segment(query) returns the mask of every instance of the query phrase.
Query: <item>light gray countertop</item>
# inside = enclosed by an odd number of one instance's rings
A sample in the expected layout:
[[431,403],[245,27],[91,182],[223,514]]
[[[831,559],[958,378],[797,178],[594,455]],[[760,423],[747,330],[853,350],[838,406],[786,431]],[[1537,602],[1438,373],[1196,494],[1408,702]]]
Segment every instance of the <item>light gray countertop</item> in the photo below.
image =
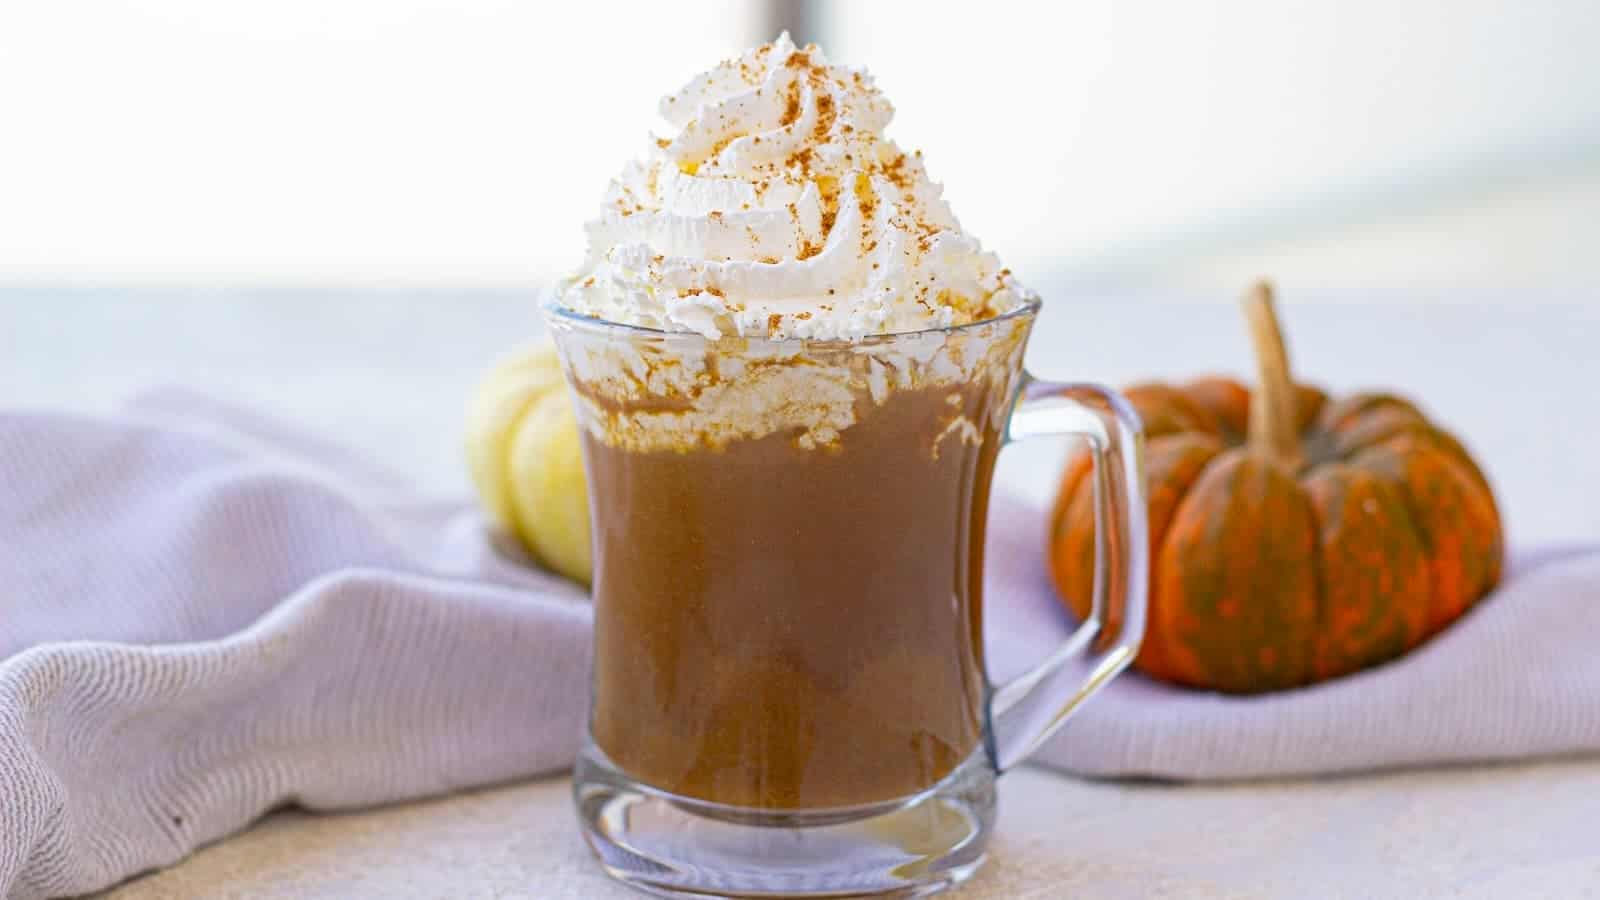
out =
[[[1068,898],[1417,898],[1600,897],[1600,762],[1553,762],[1310,781],[1219,786],[1178,786],[1081,781],[1031,768],[1001,778],[1000,820],[989,863],[968,887],[953,896],[966,900],[1064,900]],[[169,898],[536,898],[540,900],[622,900],[640,895],[609,882],[591,859],[574,826],[566,778],[541,780],[422,803],[338,816],[281,813],[234,839],[204,850],[185,863],[108,893],[108,900],[165,900]]]
[[[992,861],[965,895],[975,898],[1134,897],[1600,896],[1600,758],[1279,783],[1198,786],[1090,782],[1027,769],[1002,779],[1002,813]],[[463,398],[492,356],[538,330],[531,294],[13,289],[0,290],[0,404],[106,409],[143,385],[180,382],[240,400],[358,446],[441,495],[465,491],[458,436]],[[1291,296],[1283,310],[1297,370],[1339,390],[1378,383],[1412,393],[1477,451],[1498,489],[1514,545],[1600,535],[1600,338],[1600,296],[1360,298]],[[110,892],[118,900],[179,897],[498,897],[591,898],[633,896],[609,884],[587,857],[570,817],[565,779],[555,777],[395,808],[332,816],[284,812],[178,866]],[[1138,377],[1249,370],[1247,341],[1231,298],[1074,297],[1057,288],[1029,352],[1037,374],[1120,383]],[[1053,486],[1058,447],[1026,447],[1007,453],[999,477],[1043,495]]]

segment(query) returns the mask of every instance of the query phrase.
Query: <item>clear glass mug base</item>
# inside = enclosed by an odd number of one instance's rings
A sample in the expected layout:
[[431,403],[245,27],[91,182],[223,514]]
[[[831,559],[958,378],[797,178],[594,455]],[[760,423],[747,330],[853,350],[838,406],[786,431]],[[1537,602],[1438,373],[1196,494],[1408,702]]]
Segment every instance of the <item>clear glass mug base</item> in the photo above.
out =
[[585,838],[610,876],[642,891],[663,897],[924,897],[954,887],[972,876],[984,861],[996,809],[995,774],[982,747],[936,786],[916,795],[867,807],[782,813],[732,807],[672,795],[635,781],[616,768],[590,739],[579,752],[574,775],[574,798]]

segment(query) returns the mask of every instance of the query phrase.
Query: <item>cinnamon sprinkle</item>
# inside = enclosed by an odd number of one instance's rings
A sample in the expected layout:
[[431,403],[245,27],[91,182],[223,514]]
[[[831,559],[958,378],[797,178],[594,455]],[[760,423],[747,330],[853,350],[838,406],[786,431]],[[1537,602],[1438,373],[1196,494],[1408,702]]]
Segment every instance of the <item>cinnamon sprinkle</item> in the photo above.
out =
[[910,191],[913,179],[910,173],[906,171],[907,155],[900,152],[894,159],[882,166],[882,174],[897,187],[904,191]]
[[862,219],[861,230],[862,254],[869,254],[878,244],[872,237],[873,229],[873,221],[877,206],[877,198],[871,187],[870,178],[863,174],[856,177],[855,190]]
[[792,82],[786,92],[785,97],[785,109],[780,119],[780,126],[789,126],[798,119],[800,112],[800,87],[798,82]]
[[824,239],[831,234],[833,225],[837,218],[839,186],[837,179],[830,177],[821,177],[816,181],[821,197],[821,208],[820,221],[821,233]]
[[812,136],[819,141],[826,137],[833,125],[837,115],[834,99],[830,94],[822,93],[816,97],[816,104],[818,115],[817,122]]
[[809,177],[814,154],[814,149],[808,146],[795,152],[785,162],[786,167],[790,169],[800,169],[805,176]]

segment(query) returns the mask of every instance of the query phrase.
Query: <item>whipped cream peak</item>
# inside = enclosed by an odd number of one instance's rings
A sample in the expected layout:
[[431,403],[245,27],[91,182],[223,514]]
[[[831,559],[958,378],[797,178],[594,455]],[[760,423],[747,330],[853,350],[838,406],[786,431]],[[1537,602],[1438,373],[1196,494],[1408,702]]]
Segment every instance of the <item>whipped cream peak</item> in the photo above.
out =
[[894,110],[866,73],[831,64],[815,44],[799,48],[785,35],[701,74],[659,104],[662,116],[677,132],[652,139],[645,159],[628,163],[607,190],[600,217],[587,225],[588,253],[583,267],[557,286],[558,303],[600,319],[716,338],[732,334],[746,337],[844,339],[966,324],[1013,310],[1033,297],[977,241],[963,231],[916,153],[905,153],[883,135]]

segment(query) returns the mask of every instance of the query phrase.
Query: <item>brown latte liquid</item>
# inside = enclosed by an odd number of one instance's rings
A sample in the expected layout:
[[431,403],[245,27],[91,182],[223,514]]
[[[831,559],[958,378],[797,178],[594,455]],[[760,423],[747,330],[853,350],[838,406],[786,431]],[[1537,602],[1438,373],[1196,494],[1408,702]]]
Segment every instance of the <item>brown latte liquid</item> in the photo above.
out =
[[584,431],[595,523],[596,666],[592,734],[606,755],[633,778],[674,794],[738,806],[788,810],[854,805],[911,795],[938,782],[980,746],[984,685],[981,639],[981,559],[990,480],[999,443],[990,406],[1005,394],[980,381],[958,386],[922,387],[855,401],[855,422],[827,446],[803,447],[792,430],[700,449],[622,449]]

